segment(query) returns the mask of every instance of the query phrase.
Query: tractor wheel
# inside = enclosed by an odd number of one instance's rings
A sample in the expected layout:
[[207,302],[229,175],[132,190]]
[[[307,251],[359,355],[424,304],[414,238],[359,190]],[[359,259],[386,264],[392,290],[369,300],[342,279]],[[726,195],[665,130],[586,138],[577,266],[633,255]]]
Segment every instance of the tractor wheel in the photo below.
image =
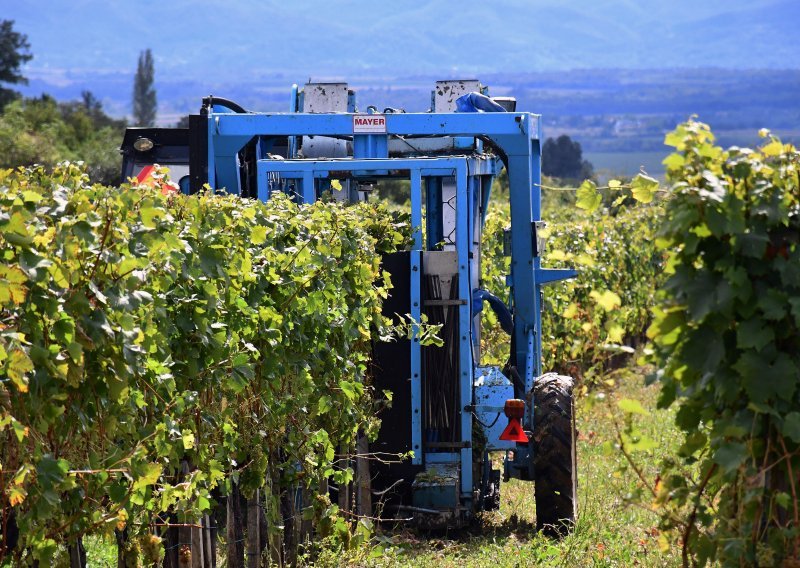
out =
[[549,536],[560,537],[570,531],[574,525],[577,513],[577,485],[576,432],[573,393],[573,378],[549,373],[537,379],[534,384],[534,422],[533,441],[537,529]]

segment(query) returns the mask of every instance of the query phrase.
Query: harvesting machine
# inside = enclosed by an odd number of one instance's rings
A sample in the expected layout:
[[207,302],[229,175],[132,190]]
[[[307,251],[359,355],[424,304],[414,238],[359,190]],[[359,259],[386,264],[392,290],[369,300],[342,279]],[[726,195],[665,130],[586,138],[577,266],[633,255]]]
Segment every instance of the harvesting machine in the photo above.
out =
[[[186,129],[128,129],[123,145],[123,179],[147,176],[154,162],[169,167],[182,192],[195,193],[206,184],[241,196],[268,201],[275,192],[289,193],[297,202],[312,203],[335,185],[334,198],[350,201],[370,199],[376,186],[387,180],[409,179],[413,243],[411,250],[383,256],[383,268],[390,273],[394,287],[383,309],[387,315],[410,314],[414,321],[441,324],[442,347],[420,345],[416,325],[412,338],[374,346],[374,387],[393,391],[392,406],[381,415],[383,426],[370,452],[409,457],[389,463],[374,462],[370,473],[373,492],[381,495],[382,512],[413,519],[422,527],[456,527],[467,523],[477,512],[499,508],[500,478],[534,481],[537,526],[555,534],[574,524],[576,513],[576,441],[571,378],[543,373],[541,312],[545,285],[575,276],[574,270],[544,268],[540,265],[545,243],[540,198],[541,116],[516,110],[514,98],[492,98],[478,81],[439,81],[432,92],[430,112],[408,113],[392,108],[358,110],[355,92],[344,83],[310,83],[301,88],[293,87],[289,113],[251,113],[229,100],[207,96]],[[509,183],[510,225],[504,236],[504,253],[511,258],[506,300],[483,290],[480,278],[482,233],[494,177],[505,167]],[[509,336],[510,358],[504,368],[481,364],[481,311],[487,303]]]

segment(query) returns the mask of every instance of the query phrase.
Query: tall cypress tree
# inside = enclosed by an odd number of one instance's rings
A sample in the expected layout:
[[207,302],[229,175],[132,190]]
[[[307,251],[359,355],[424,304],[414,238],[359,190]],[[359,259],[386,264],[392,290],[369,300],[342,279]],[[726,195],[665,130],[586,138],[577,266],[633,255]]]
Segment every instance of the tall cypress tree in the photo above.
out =
[[156,117],[157,105],[156,92],[154,86],[154,64],[151,51],[149,48],[139,54],[137,70],[134,81],[133,94],[133,120],[136,125],[149,127],[154,126]]
[[20,73],[20,68],[32,58],[27,36],[14,30],[14,20],[0,20],[0,111],[9,102],[13,100],[18,96],[16,92],[3,86],[2,83],[7,83],[12,85],[21,84],[27,84],[27,79]]

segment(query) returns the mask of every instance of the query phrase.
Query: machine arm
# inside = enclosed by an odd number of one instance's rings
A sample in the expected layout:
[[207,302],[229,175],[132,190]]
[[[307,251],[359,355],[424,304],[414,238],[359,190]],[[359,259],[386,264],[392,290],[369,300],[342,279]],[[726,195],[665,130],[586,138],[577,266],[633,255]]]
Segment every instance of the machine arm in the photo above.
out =
[[482,311],[484,302],[487,302],[492,310],[497,316],[502,329],[509,334],[513,334],[513,318],[511,312],[506,304],[501,299],[487,291],[482,289],[473,290],[473,315],[476,315]]

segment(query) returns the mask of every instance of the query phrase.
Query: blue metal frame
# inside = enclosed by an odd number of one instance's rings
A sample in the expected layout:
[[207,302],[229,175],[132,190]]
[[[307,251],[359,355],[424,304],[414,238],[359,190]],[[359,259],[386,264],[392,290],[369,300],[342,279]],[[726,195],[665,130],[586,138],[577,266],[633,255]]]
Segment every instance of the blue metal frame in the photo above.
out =
[[[422,450],[422,372],[421,368],[422,364],[421,346],[419,342],[419,326],[413,322],[410,352],[411,378],[411,404],[412,410],[411,423],[413,456],[411,461],[415,465],[422,465],[423,461]],[[411,278],[410,291],[411,313],[414,322],[419,322],[421,317],[421,283],[422,251],[417,249],[410,252],[411,263]]]
[[422,449],[422,359],[421,346],[419,340],[419,327],[416,322],[420,322],[422,299],[421,289],[422,255],[423,246],[422,239],[421,172],[419,168],[415,168],[410,171],[411,215],[411,219],[413,234],[413,247],[410,255],[411,259],[411,284],[410,289],[411,315],[413,319],[411,349],[411,365],[412,445],[413,451],[412,464],[421,466],[423,462]]
[[513,386],[510,380],[504,376],[499,368],[491,366],[476,366],[474,373],[474,409],[476,417],[480,422],[486,434],[486,451],[507,450],[513,450],[517,445],[513,442],[500,440],[499,437],[507,424],[506,420],[501,420],[503,414],[505,401],[514,397]]
[[472,249],[470,219],[470,194],[468,185],[466,161],[462,160],[458,165],[456,173],[456,248],[457,252],[459,297],[467,300],[466,304],[459,305],[459,354],[460,396],[459,407],[461,411],[461,439],[470,445],[461,449],[461,495],[463,500],[471,502],[473,489],[472,478],[472,414],[464,409],[472,407],[473,360],[471,334],[471,302],[470,257]]
[[[290,159],[259,159],[257,163],[258,199],[267,200],[270,194],[270,179],[294,180],[296,198],[310,204],[318,198],[317,180],[329,180],[347,171],[352,177],[405,176],[411,180],[411,213],[414,229],[411,256],[411,315],[418,323],[421,313],[421,279],[423,250],[433,250],[442,240],[442,177],[456,177],[456,245],[459,280],[458,298],[468,300],[459,307],[459,362],[462,447],[457,454],[422,453],[421,348],[414,327],[411,345],[412,448],[414,464],[443,463],[457,455],[461,465],[461,500],[470,503],[473,495],[472,458],[473,386],[475,369],[474,344],[473,279],[476,223],[483,223],[491,181],[497,166],[496,158],[486,154],[389,158],[389,137],[451,137],[476,140],[479,153],[483,141],[491,145],[507,166],[510,189],[511,223],[511,273],[508,279],[513,312],[516,351],[512,360],[524,382],[523,398],[533,387],[535,378],[541,375],[541,285],[575,276],[576,271],[542,269],[535,247],[535,222],[541,218],[541,117],[528,113],[409,113],[384,115],[387,133],[358,134],[353,132],[353,114],[256,113],[240,114],[212,112],[208,115],[208,162],[211,188],[222,185],[238,193],[238,152],[254,137],[289,137]],[[297,139],[310,135],[353,138],[353,158],[295,159]],[[427,234],[422,234],[423,182],[426,188]],[[525,429],[532,429],[532,405],[526,406]],[[490,448],[504,448],[508,446],[497,440],[490,440]],[[487,408],[501,406],[504,401],[490,401]],[[297,94],[293,92],[293,110],[297,110]]]
[[[541,131],[540,116],[528,113],[411,113],[385,115],[387,134],[353,135],[353,114],[292,114],[270,113],[235,114],[211,112],[209,116],[209,172],[216,172],[216,178],[210,176],[209,182],[214,189],[218,179],[225,180],[235,179],[238,174],[237,152],[256,134],[266,136],[353,136],[355,148],[362,149],[368,159],[383,153],[389,136],[423,136],[480,137],[492,143],[505,157],[510,186],[512,257],[511,276],[516,338],[526,338],[534,331],[534,352],[529,357],[527,340],[517,341],[516,366],[527,390],[531,390],[535,376],[541,375],[541,338],[538,332],[541,322],[539,300],[540,286],[546,281],[571,276],[575,273],[548,273],[541,268],[539,256],[534,256],[533,240],[535,236],[532,223],[541,219],[541,153],[540,149]],[[398,168],[393,159],[385,164],[387,170]],[[372,163],[368,170],[378,169]],[[307,190],[304,197],[312,198]]]

